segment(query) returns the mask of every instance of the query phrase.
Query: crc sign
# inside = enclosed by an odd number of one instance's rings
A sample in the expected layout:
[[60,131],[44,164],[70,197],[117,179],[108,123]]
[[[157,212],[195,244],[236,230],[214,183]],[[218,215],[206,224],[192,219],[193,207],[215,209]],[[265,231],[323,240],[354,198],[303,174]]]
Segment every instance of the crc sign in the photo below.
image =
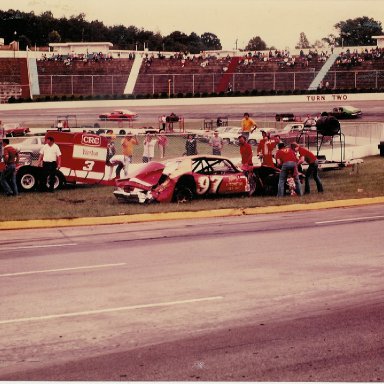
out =
[[100,136],[82,135],[81,139],[81,143],[82,145],[98,147],[101,145],[101,138]]

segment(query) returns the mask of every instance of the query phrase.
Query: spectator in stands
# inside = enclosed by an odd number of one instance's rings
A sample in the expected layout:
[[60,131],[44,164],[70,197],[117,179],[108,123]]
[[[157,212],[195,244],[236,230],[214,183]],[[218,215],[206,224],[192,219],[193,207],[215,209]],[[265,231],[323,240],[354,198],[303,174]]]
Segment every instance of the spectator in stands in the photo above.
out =
[[278,190],[277,197],[283,197],[285,192],[285,184],[287,180],[288,175],[291,174],[294,179],[295,185],[295,191],[296,195],[301,196],[301,189],[297,165],[298,160],[294,151],[290,148],[286,148],[284,143],[280,142],[278,145],[278,150],[276,154],[276,158],[277,166],[282,169],[279,175]]
[[57,125],[57,129],[58,131],[62,131],[64,127],[63,122],[60,120],[58,120]]
[[197,142],[194,134],[188,134],[187,139],[185,145],[185,151],[184,155],[188,156],[197,155]]
[[257,126],[256,122],[252,119],[250,118],[249,113],[244,113],[244,114],[243,118],[241,122],[242,134],[246,139],[248,141],[250,133],[253,133]]
[[128,132],[124,138],[121,142],[123,154],[123,165],[124,169],[125,177],[128,177],[128,172],[129,164],[132,164],[134,145],[138,145],[138,141],[135,135],[134,137],[131,132]]
[[18,190],[16,180],[16,167],[19,160],[19,151],[13,146],[9,144],[9,139],[3,139],[2,141],[3,145],[5,169],[3,171],[0,176],[0,183],[3,189],[4,193],[8,196],[18,196]]
[[321,193],[323,192],[323,187],[322,183],[318,174],[318,160],[316,156],[312,152],[305,148],[300,146],[298,143],[295,142],[291,144],[291,148],[297,153],[299,154],[299,159],[298,164],[299,166],[305,162],[307,162],[308,166],[307,170],[305,174],[305,188],[304,193],[309,195],[310,191],[310,186],[309,181],[312,176],[316,184],[318,192]]
[[209,144],[212,148],[212,154],[221,156],[221,151],[223,147],[223,139],[217,135],[219,134],[218,130],[215,130],[212,138],[210,138]]

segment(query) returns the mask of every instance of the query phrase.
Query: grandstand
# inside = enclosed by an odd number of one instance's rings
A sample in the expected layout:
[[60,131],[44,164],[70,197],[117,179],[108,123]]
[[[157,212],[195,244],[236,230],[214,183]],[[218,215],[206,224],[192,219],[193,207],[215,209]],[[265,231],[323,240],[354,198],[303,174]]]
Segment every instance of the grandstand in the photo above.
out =
[[[288,51],[240,52],[203,52],[199,55],[172,53],[163,54],[146,51],[142,52],[128,53],[113,51],[88,54],[62,54],[55,52],[50,56],[31,57],[29,51],[23,58],[20,51],[16,57],[0,57],[0,96],[2,103],[11,98],[67,97],[86,96],[104,98],[131,95],[131,97],[188,96],[235,94],[303,93],[312,88],[316,77],[319,83],[314,89],[318,91],[357,90],[378,90],[384,88],[384,48],[370,47],[342,48],[333,59],[327,52],[307,51],[291,55]],[[325,66],[328,61],[328,66],[325,71]]]

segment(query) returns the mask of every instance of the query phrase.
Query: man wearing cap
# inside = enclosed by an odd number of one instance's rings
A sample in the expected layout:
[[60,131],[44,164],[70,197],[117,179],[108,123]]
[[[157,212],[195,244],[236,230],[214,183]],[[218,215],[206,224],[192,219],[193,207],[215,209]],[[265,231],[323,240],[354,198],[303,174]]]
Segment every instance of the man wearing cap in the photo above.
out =
[[212,148],[212,154],[221,156],[221,151],[223,147],[223,140],[222,138],[218,136],[218,130],[215,130],[214,133],[213,137],[210,138],[209,144]]
[[126,136],[122,140],[121,142],[124,159],[123,161],[124,165],[124,169],[125,177],[128,177],[128,172],[129,164],[133,162],[132,161],[134,145],[138,145],[138,141],[135,135],[134,137],[131,132],[127,132]]
[[295,152],[291,148],[287,148],[283,142],[278,144],[278,150],[276,154],[276,159],[278,167],[282,169],[279,175],[278,188],[278,197],[283,197],[285,190],[285,185],[289,172],[291,172],[294,178],[295,184],[295,189],[296,195],[301,196],[301,189],[300,182],[298,174],[297,165],[298,160]]

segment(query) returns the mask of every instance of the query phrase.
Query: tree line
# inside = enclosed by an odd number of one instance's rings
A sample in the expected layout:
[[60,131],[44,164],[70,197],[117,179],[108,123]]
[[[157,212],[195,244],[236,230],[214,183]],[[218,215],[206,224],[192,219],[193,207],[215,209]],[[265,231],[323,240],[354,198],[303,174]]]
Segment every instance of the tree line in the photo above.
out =
[[189,35],[179,31],[175,31],[166,36],[133,26],[115,25],[109,27],[99,20],[87,21],[84,13],[70,17],[54,18],[52,12],[47,11],[35,16],[34,12],[28,13],[10,9],[6,11],[0,11],[0,37],[4,38],[6,45],[15,40],[19,42],[20,49],[24,51],[27,47],[35,47],[48,46],[49,43],[72,42],[111,42],[116,50],[142,50],[146,48],[153,51],[175,51],[197,53],[206,50],[218,50],[222,48],[220,40],[215,34],[208,32],[204,33],[200,36],[193,32]]
[[[159,32],[155,32],[132,26],[117,25],[111,26],[106,26],[100,20],[86,21],[84,12],[72,17],[54,18],[52,12],[46,11],[37,16],[33,11],[29,13],[11,9],[7,11],[0,11],[0,37],[4,38],[6,45],[15,40],[19,42],[20,49],[24,51],[27,47],[36,47],[46,46],[50,43],[71,42],[111,42],[116,50],[142,50],[146,48],[153,51],[169,51],[197,53],[208,50],[222,50],[220,39],[213,33],[207,31],[200,36],[193,32],[188,35],[180,31],[175,31],[166,36],[162,36]],[[381,23],[366,16],[339,22],[333,26],[338,33],[328,35],[321,40],[310,44],[304,32],[301,33],[295,48],[320,48],[326,44],[338,46],[352,46],[375,45],[376,41],[372,36],[383,34]],[[250,39],[244,50],[263,50],[276,48],[268,45],[259,35]]]

